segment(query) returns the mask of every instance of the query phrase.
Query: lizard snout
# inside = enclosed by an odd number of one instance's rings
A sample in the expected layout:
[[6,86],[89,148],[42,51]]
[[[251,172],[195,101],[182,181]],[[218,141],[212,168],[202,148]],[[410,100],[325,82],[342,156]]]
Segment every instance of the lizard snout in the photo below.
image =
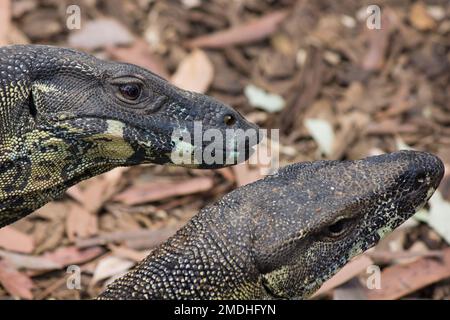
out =
[[399,163],[406,163],[405,170],[397,186],[398,189],[404,189],[405,191],[401,193],[399,205],[402,211],[407,212],[412,211],[416,211],[425,205],[425,204],[433,194],[438,187],[441,180],[444,174],[444,165],[438,157],[429,153],[414,151],[403,151],[393,154],[399,157]]
[[405,156],[408,163],[406,176],[407,175],[414,191],[424,189],[429,190],[430,188],[437,189],[444,174],[444,163],[436,156],[427,152],[411,151],[403,151],[399,152],[400,156]]

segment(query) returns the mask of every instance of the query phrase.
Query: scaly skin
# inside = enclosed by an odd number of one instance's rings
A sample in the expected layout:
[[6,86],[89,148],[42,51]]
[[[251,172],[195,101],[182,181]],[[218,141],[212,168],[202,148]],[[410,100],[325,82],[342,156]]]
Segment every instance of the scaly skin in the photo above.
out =
[[[231,158],[227,165],[246,159],[250,153],[249,148],[258,142],[237,134],[225,136],[225,129],[257,129],[233,109],[209,97],[179,89],[152,73],[134,65],[103,61],[89,55],[74,50],[45,46],[27,45],[0,47],[0,227],[19,219],[60,195],[73,184],[118,166],[128,166],[142,163],[173,164],[172,154],[183,152],[188,159],[196,158],[197,163],[183,163],[182,165],[201,168],[223,167],[221,163],[207,164],[199,156],[208,142],[194,143],[194,121],[202,124],[202,132],[214,128],[223,134],[223,148]],[[179,133],[191,133],[191,141],[181,140],[175,136]]]
[[403,151],[354,161],[323,161],[295,164],[281,169],[279,173],[233,191],[215,204],[204,209],[170,239],[155,250],[133,270],[111,284],[99,298],[104,299],[242,299],[307,298],[350,259],[377,243],[384,235],[397,227],[424,205],[438,186],[444,171],[442,162],[433,155],[420,152]]

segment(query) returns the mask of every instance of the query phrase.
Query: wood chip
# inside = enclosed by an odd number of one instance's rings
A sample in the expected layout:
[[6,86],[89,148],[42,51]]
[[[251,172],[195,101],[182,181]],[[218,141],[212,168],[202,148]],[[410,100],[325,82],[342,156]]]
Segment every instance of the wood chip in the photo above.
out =
[[425,5],[422,1],[418,1],[412,5],[410,12],[409,19],[414,27],[419,30],[422,31],[430,30],[435,28],[437,24],[436,23],[436,22],[430,15],[427,11],[427,9]]

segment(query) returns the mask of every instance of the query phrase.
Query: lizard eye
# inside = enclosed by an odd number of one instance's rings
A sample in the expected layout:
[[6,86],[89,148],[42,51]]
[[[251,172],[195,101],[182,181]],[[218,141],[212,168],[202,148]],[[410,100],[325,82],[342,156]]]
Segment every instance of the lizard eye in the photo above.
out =
[[126,76],[107,80],[109,85],[110,92],[119,100],[127,105],[141,105],[151,97],[151,92],[149,89],[141,79],[137,77]]
[[132,84],[124,84],[119,86],[119,92],[122,97],[126,100],[135,101],[141,96],[142,90],[141,86],[138,84],[130,83]]
[[351,229],[351,225],[352,219],[344,218],[340,219],[339,219],[332,224],[326,227],[325,234],[326,237],[331,238],[337,238],[341,236]]

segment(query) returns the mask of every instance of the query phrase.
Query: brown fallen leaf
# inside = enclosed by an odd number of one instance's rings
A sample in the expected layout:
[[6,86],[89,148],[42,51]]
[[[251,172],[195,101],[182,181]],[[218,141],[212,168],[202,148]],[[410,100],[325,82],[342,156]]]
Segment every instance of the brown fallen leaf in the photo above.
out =
[[171,227],[164,228],[159,230],[155,230],[149,237],[145,237],[130,239],[125,241],[125,245],[130,248],[137,250],[143,250],[152,249],[158,246],[165,241],[170,237],[175,234],[177,230],[181,228],[182,224],[180,223],[175,226]]
[[98,226],[97,216],[93,214],[83,207],[75,203],[71,203],[71,208],[68,214],[66,221],[66,233],[70,241],[74,241],[77,237],[86,238],[91,236],[97,234],[98,230],[97,224]]
[[87,21],[79,31],[69,33],[68,42],[70,46],[82,49],[92,50],[117,45],[126,45],[130,44],[134,41],[134,37],[126,27],[115,19],[109,18],[100,18],[95,20]]
[[0,0],[0,46],[3,46],[9,44],[9,35],[11,20],[11,0]]
[[386,54],[389,44],[389,40],[390,36],[395,29],[395,17],[391,11],[388,11],[388,14],[383,14],[381,23],[383,27],[380,29],[367,30],[366,32],[368,35],[368,50],[365,55],[362,62],[362,69],[369,71],[377,71],[382,69],[385,64]]
[[141,40],[136,40],[131,46],[127,47],[111,47],[106,50],[111,57],[113,59],[128,63],[134,64],[149,70],[162,77],[168,80],[169,74],[163,64],[150,50],[149,45],[145,41]]
[[148,246],[144,248],[151,248],[160,244],[175,233],[181,226],[181,224],[170,227],[154,230],[145,230],[145,229],[122,232],[117,232],[99,235],[99,236],[88,239],[78,239],[76,243],[76,247],[83,248],[120,242],[124,242],[128,243],[128,247],[133,248],[139,247],[132,244],[137,243],[145,242]]
[[154,181],[149,183],[133,186],[114,197],[113,200],[121,202],[128,205],[133,205],[162,200],[170,197],[187,195],[207,191],[213,187],[214,183],[213,179],[210,177],[199,177],[183,181]]
[[0,257],[6,260],[13,265],[16,269],[21,269],[23,268],[33,270],[51,270],[58,269],[62,268],[62,265],[44,257],[40,256],[34,256],[22,254],[13,253],[1,250],[0,251]]
[[39,254],[52,249],[58,247],[63,240],[65,235],[65,224],[61,221],[55,220],[57,221],[45,222],[41,222],[35,223],[35,230],[33,233],[33,238],[35,239],[36,247],[33,253]]
[[287,11],[276,11],[265,15],[258,19],[232,28],[196,38],[187,42],[186,45],[191,48],[199,47],[204,48],[222,48],[233,45],[252,43],[263,39],[269,36],[277,30],[279,25],[286,17],[288,13]]
[[71,246],[67,247],[61,247],[52,252],[45,253],[42,257],[61,265],[66,266],[74,264],[81,264],[91,260],[99,256],[104,253],[104,249],[100,247],[92,247],[84,249],[81,249],[75,246]]
[[98,263],[91,281],[91,285],[92,285],[100,281],[105,279],[123,274],[133,267],[135,263],[129,260],[113,256],[107,256],[100,260],[100,262]]
[[144,259],[150,252],[148,251],[140,251],[129,248],[124,246],[120,246],[108,245],[108,247],[111,251],[114,256],[121,258],[130,260],[136,262],[138,262]]
[[181,61],[175,73],[171,78],[171,82],[176,86],[185,90],[201,93],[205,93],[207,91],[213,80],[214,74],[214,70],[213,65],[204,51],[196,49]]
[[216,169],[215,171],[218,173],[225,179],[229,182],[232,183],[236,182],[234,181],[236,180],[232,170],[230,167],[225,167],[227,168]]
[[31,253],[34,249],[34,241],[32,237],[10,226],[6,226],[0,230],[0,247],[10,251],[13,251],[23,253]]
[[124,167],[120,167],[114,169],[99,176],[93,177],[85,182],[85,188],[81,190],[79,189],[72,189],[70,192],[71,196],[79,202],[89,211],[95,215],[103,206],[118,190],[121,186],[122,176],[129,169]]
[[442,251],[442,259],[430,258],[423,258],[409,264],[400,264],[385,268],[381,274],[381,289],[373,290],[366,289],[366,294],[368,299],[381,300],[386,300],[399,299],[420,289],[426,286],[446,278],[450,277],[450,247]]
[[44,206],[36,210],[33,214],[34,217],[38,217],[46,220],[62,222],[66,217],[70,208],[68,204],[66,202],[62,201],[54,201],[48,203]]
[[25,274],[20,272],[16,269],[8,262],[4,260],[0,260],[0,283],[7,292],[12,296],[21,298],[26,299],[33,299],[33,295],[31,291],[34,286],[33,281]]
[[321,287],[312,297],[316,297],[322,295],[331,290],[345,283],[351,279],[366,271],[369,266],[373,265],[373,261],[369,257],[365,255],[360,255],[351,261],[346,265],[337,273],[331,278],[324,283]]
[[364,286],[358,277],[354,277],[348,281],[333,290],[333,294],[332,296],[333,300],[367,300],[364,294]]
[[383,250],[376,250],[364,253],[369,256],[373,260],[375,264],[380,265],[387,265],[391,264],[400,263],[405,260],[409,260],[408,263],[412,259],[425,258],[423,257],[432,258],[442,258],[442,251],[437,250],[417,252],[405,251],[395,251],[395,252]]
[[242,163],[232,167],[235,177],[237,186],[240,187],[256,181],[263,177],[259,169],[250,169],[247,163]]
[[73,199],[80,203],[83,203],[84,199],[84,194],[79,184],[77,184],[73,186],[66,190],[66,194],[72,198]]

